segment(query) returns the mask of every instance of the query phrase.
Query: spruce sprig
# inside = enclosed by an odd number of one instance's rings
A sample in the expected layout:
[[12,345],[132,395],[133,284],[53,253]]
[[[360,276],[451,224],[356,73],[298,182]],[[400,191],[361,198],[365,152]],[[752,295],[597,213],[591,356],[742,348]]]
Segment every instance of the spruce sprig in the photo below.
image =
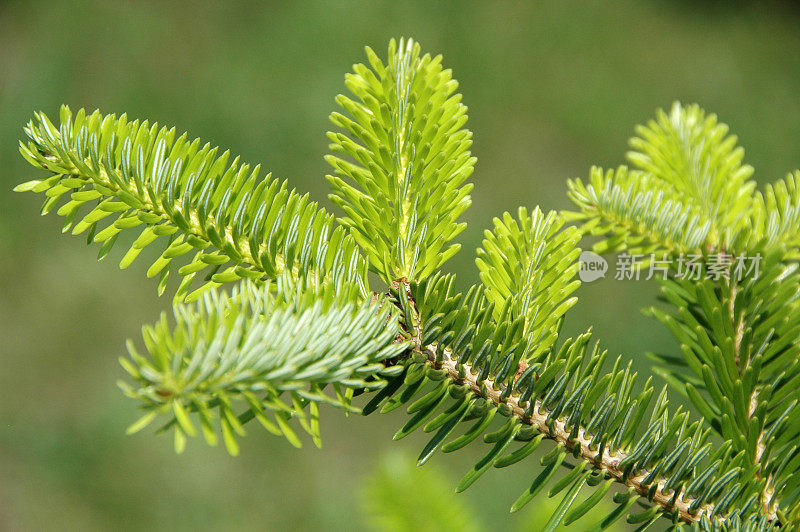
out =
[[[139,233],[119,263],[126,269],[146,247],[160,243],[163,251],[147,270],[148,277],[159,276],[158,291],[163,294],[171,271],[176,271],[181,280],[174,299],[191,301],[210,288],[241,279],[261,281],[278,277],[283,273],[339,284],[358,284],[366,294],[366,264],[353,241],[331,215],[283,182],[261,174],[260,166],[251,167],[219,149],[158,124],[94,112],[89,114],[82,109],[73,114],[65,105],[60,110],[61,124],[56,128],[45,114],[38,112],[25,129],[29,141],[20,143],[20,153],[34,166],[53,175],[18,185],[14,190],[44,193],[43,215],[55,209],[60,200],[67,198],[55,211],[65,219],[61,232],[86,233],[87,242],[100,243],[99,260],[107,256],[123,231]],[[189,256],[183,265],[172,267],[174,259]],[[195,279],[203,279],[203,284],[192,290]],[[100,228],[100,222],[114,221]]]
[[346,214],[341,219],[369,258],[373,269],[388,282],[398,278],[421,280],[431,275],[461,247],[457,244],[445,245],[467,226],[456,221],[471,203],[469,195],[473,185],[463,183],[472,173],[475,158],[470,155],[471,132],[463,127],[467,120],[466,110],[450,70],[442,68],[442,56],[422,55],[419,44],[411,39],[390,42],[386,65],[371,48],[366,48],[369,65],[357,64],[344,80],[355,100],[343,95],[337,96],[336,101],[346,114],[335,112],[329,118],[342,131],[329,133],[331,148],[336,154],[326,158],[336,172],[328,177],[333,190],[331,198]]
[[[441,267],[460,247],[451,241],[465,228],[458,218],[470,204],[471,132],[465,129],[466,111],[450,71],[411,40],[392,41],[385,62],[368,47],[367,65],[357,64],[344,80],[352,96],[336,97],[342,113],[332,113],[330,196],[343,213],[337,220],[303,194],[218,150],[171,129],[118,116],[61,109],[59,126],[39,112],[28,125],[20,153],[46,175],[15,188],[44,194],[43,214],[55,210],[65,218],[63,228],[100,244],[99,258],[107,257],[121,233],[138,233],[119,264],[124,268],[156,241],[163,246],[146,274],[159,277],[158,292],[165,292],[171,271],[180,278],[173,315],[143,329],[143,349],[132,342],[122,363],[130,378],[119,385],[145,412],[130,432],[163,418],[180,452],[189,437],[201,433],[211,445],[221,436],[230,454],[238,453],[237,438],[251,419],[299,446],[298,424],[318,446],[321,403],[367,413],[405,408],[410,417],[394,436],[398,440],[419,429],[433,434],[418,458],[425,464],[437,451],[453,452],[480,438],[492,446],[457,485],[462,492],[487,471],[525,461],[534,467],[531,485],[511,506],[517,511],[541,491],[560,500],[545,527],[548,532],[587,515],[603,499],[617,505],[597,526],[602,530],[623,517],[641,531],[666,517],[672,530],[800,530],[800,495],[797,405],[800,282],[796,268],[800,206],[798,172],[759,191],[728,127],[696,106],[678,105],[638,130],[628,157],[634,168],[592,169],[588,182],[569,181],[569,194],[579,211],[559,213],[523,209],[497,218],[477,254],[480,283],[459,294]],[[676,353],[658,353],[656,373],[685,396],[702,417],[693,417],[685,406],[669,407],[667,389],[638,377],[623,357],[610,357],[589,332],[570,339],[560,334],[563,317],[574,304],[582,235],[597,236],[596,252],[663,253],[677,269],[685,254],[697,254],[705,271],[719,258],[764,257],[760,274],[739,280],[732,266],[714,279],[683,279],[674,268],[661,285],[666,306],[649,311],[672,331],[682,347]],[[384,286],[370,292],[369,270],[379,274]],[[237,281],[230,293],[219,288]]]

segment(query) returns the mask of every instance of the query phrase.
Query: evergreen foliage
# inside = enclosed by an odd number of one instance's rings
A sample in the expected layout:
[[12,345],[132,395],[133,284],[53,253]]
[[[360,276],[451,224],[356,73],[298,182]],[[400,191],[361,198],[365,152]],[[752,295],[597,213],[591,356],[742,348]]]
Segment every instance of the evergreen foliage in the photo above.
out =
[[331,150],[348,158],[351,162],[334,155],[326,157],[337,173],[328,177],[333,189],[331,198],[347,214],[341,220],[370,258],[372,269],[388,281],[400,278],[418,280],[429,276],[461,247],[456,244],[444,246],[466,226],[455,222],[471,203],[469,195],[472,185],[462,185],[472,172],[475,158],[470,156],[471,132],[461,127],[467,122],[466,110],[450,70],[443,69],[440,56],[421,55],[419,44],[411,40],[390,43],[387,65],[370,48],[366,50],[371,69],[363,64],[354,65],[354,73],[346,75],[345,83],[358,102],[340,94],[335,100],[349,116],[333,112],[331,120],[342,132],[330,132]]
[[[28,125],[21,155],[48,175],[15,188],[44,194],[43,214],[54,210],[65,218],[63,228],[100,244],[99,258],[107,256],[122,231],[138,234],[119,264],[125,269],[148,245],[160,242],[162,251],[147,271],[163,294],[171,271],[179,277],[173,317],[144,328],[144,350],[129,342],[130,358],[120,359],[130,378],[119,385],[145,412],[129,429],[133,433],[161,417],[181,451],[188,437],[201,433],[212,446],[221,436],[230,454],[238,453],[237,438],[252,419],[298,446],[297,424],[319,445],[319,404],[324,403],[367,414],[404,408],[410,417],[394,435],[398,440],[418,429],[433,434],[417,459],[424,464],[438,451],[453,452],[481,439],[491,447],[456,486],[462,492],[489,469],[536,462],[530,486],[511,506],[517,512],[541,492],[557,501],[543,531],[598,515],[597,506],[613,504],[592,526],[605,530],[624,519],[642,531],[660,520],[674,530],[800,530],[800,427],[795,410],[799,395],[800,277],[796,265],[800,224],[800,172],[758,190],[743,154],[725,125],[696,106],[677,105],[638,130],[628,157],[634,168],[592,169],[588,181],[570,180],[568,187],[577,212],[546,213],[537,208],[497,217],[476,256],[480,282],[457,294],[453,277],[439,269],[460,247],[450,242],[465,226],[457,220],[470,203],[471,133],[465,129],[466,111],[450,71],[411,40],[391,41],[386,63],[367,48],[368,65],[355,65],[345,82],[353,97],[336,97],[344,113],[332,113],[330,196],[343,213],[337,218],[272,176],[172,129],[119,117],[62,108],[58,127],[40,112]],[[564,315],[576,302],[581,237],[595,237],[594,250],[662,257],[671,267],[662,284],[663,305],[649,309],[678,339],[680,351],[653,354],[666,387],[638,377],[624,357],[607,355],[589,331],[572,339],[560,334]],[[667,385],[689,399],[687,405],[669,406]],[[695,257],[701,276],[686,278],[687,256]],[[377,272],[384,286],[371,293],[367,271]],[[741,267],[754,256],[760,259],[756,270]],[[228,293],[220,286],[238,281]]]
[[[297,277],[325,279],[336,284],[358,284],[366,292],[366,266],[355,243],[326,211],[282,182],[261,174],[260,168],[240,163],[238,157],[229,163],[230,154],[183,134],[178,137],[175,129],[95,112],[87,115],[82,109],[73,114],[68,107],[61,107],[59,128],[55,127],[44,113],[38,113],[25,129],[30,141],[19,144],[22,155],[33,165],[55,175],[48,178],[26,182],[14,190],[44,193],[43,214],[50,212],[64,195],[68,198],[56,211],[65,218],[62,232],[87,233],[87,241],[102,244],[97,258],[105,258],[123,230],[134,230],[139,234],[120,262],[120,268],[127,268],[145,247],[162,241],[164,250],[146,272],[149,277],[159,276],[158,293],[164,292],[174,259],[189,254],[192,259],[176,270],[181,279],[175,300],[193,300],[207,289],[244,278],[260,281],[288,272]],[[191,291],[192,282],[204,271],[206,280],[197,290]],[[98,224],[110,217],[114,221],[98,231]]]
[[[231,295],[209,291],[194,305],[179,304],[174,309],[175,326],[164,315],[156,325],[144,327],[143,336],[148,355],[140,355],[133,344],[129,342],[130,360],[120,359],[136,385],[119,383],[127,395],[142,402],[146,414],[128,430],[133,433],[143,428],[160,413],[171,415],[176,451],[182,452],[187,435],[198,434],[190,415],[196,413],[203,434],[210,445],[215,445],[220,430],[229,453],[239,454],[235,436],[244,434],[243,423],[255,418],[270,432],[284,436],[295,446],[302,444],[288,423],[296,419],[319,447],[319,402],[354,410],[350,403],[353,390],[376,387],[373,374],[393,374],[398,368],[386,367],[380,363],[405,351],[405,344],[396,342],[397,326],[388,309],[370,301],[358,304],[329,288],[313,290],[284,285],[275,290],[269,282],[259,287],[248,281],[234,289]],[[329,383],[336,393],[329,397],[323,390]]]

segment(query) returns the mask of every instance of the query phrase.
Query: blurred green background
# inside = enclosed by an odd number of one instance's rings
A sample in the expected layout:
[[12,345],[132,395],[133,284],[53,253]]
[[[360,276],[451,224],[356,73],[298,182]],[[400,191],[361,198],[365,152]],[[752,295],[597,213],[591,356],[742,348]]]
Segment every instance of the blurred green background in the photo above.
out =
[[[449,265],[465,284],[476,279],[472,255],[492,217],[519,205],[567,208],[564,179],[587,175],[591,164],[621,164],[632,128],[675,100],[696,102],[717,114],[736,131],[759,180],[771,180],[800,165],[800,18],[794,3],[596,2],[308,2],[265,6],[260,3],[0,1],[0,524],[0,530],[258,530],[341,530],[366,528],[371,521],[361,502],[372,495],[377,466],[393,448],[414,457],[424,443],[424,434],[395,444],[390,440],[403,415],[346,419],[337,411],[324,411],[323,450],[297,449],[253,426],[238,459],[193,440],[184,455],[173,455],[171,438],[122,434],[137,412],[115,387],[124,341],[171,304],[144,275],[144,260],[123,273],[114,265],[122,250],[100,264],[80,238],[60,236],[58,217],[39,217],[37,196],[10,193],[14,184],[37,177],[17,153],[16,144],[33,110],[56,113],[60,103],[156,120],[233,150],[247,161],[258,162],[326,204],[326,119],[351,63],[362,61],[364,44],[383,52],[390,36],[413,36],[454,70],[470,112],[477,166],[469,226],[460,239],[465,248]],[[665,332],[638,312],[657,292],[649,282],[622,283],[607,279],[582,287],[567,327],[574,331],[592,325],[609,350],[631,356],[646,371],[643,352],[675,348]],[[509,471],[489,473],[460,499],[496,529],[516,529],[543,510],[533,503],[522,518],[506,514],[510,505],[530,481],[533,466],[521,464]],[[485,449],[480,444],[436,461],[450,487]]]

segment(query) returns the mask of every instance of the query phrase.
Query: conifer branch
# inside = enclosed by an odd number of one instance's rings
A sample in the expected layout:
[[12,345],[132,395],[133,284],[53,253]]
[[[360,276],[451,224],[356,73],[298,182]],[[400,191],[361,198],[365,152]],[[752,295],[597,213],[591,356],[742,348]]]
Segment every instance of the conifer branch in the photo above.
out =
[[[473,401],[485,401],[489,406],[479,408],[477,424],[487,423],[497,411],[509,420],[502,430],[487,436],[485,441],[498,443],[461,481],[458,491],[470,485],[491,463],[500,468],[522,459],[544,439],[553,441],[565,456],[571,454],[580,460],[575,469],[594,473],[593,486],[602,481],[617,482],[630,489],[630,495],[619,500],[618,518],[641,496],[647,510],[629,515],[628,522],[651,522],[662,515],[683,523],[729,526],[751,518],[764,482],[747,482],[743,453],[733,451],[729,443],[713,450],[701,422],[692,422],[680,408],[671,415],[666,409],[666,389],[653,404],[649,381],[640,392],[634,386],[636,375],[621,367],[619,357],[608,375],[601,370],[606,352],[587,351],[588,334],[532,359],[514,359],[502,344],[502,333],[486,340],[494,332],[519,330],[504,313],[494,325],[484,320],[494,312],[479,288],[470,290],[466,296],[450,294],[451,279],[435,278],[420,285],[394,291],[414,348],[406,373],[380,393],[364,409],[369,414],[382,404],[384,412],[410,401],[413,418],[396,434],[396,438],[405,436],[440,409],[442,392],[449,390],[456,403],[431,420],[425,430],[439,430],[420,455],[421,464],[440,446],[445,453],[476,437],[474,428],[445,445],[441,444],[460,419],[457,412],[471,411]],[[591,496],[586,505],[577,505],[569,522],[581,515],[599,499]],[[504,456],[498,455],[514,438],[528,443]],[[518,509],[532,498],[525,492],[511,510]],[[529,491],[532,495],[541,489],[542,480],[537,478]],[[425,382],[439,383],[425,393]],[[525,354],[534,347],[516,347]],[[766,531],[769,520],[757,524]],[[642,416],[651,411],[649,422]],[[564,500],[568,511],[572,503]],[[575,482],[578,477],[566,475]]]
[[[131,358],[120,361],[134,382],[120,385],[145,411],[131,433],[165,414],[179,452],[198,425],[209,444],[216,444],[218,431],[233,455],[245,423],[255,418],[271,432],[300,443],[289,423],[296,419],[319,445],[318,403],[329,403],[352,411],[355,394],[374,392],[361,412],[390,411],[405,405],[411,417],[394,435],[397,440],[420,428],[434,434],[419,456],[422,464],[438,451],[456,451],[480,437],[494,446],[457,484],[462,492],[491,467],[505,467],[529,457],[545,439],[555,444],[530,487],[513,505],[512,512],[524,507],[573,457],[579,462],[554,482],[547,495],[566,494],[546,527],[548,531],[581,518],[617,484],[626,489],[613,497],[618,507],[599,524],[602,530],[624,515],[643,530],[663,516],[674,521],[671,530],[738,531],[799,530],[800,521],[800,422],[793,414],[800,399],[800,191],[798,171],[758,192],[729,128],[696,106],[676,106],[638,130],[628,157],[636,169],[592,170],[589,181],[571,180],[569,195],[581,212],[560,214],[524,209],[496,218],[476,257],[481,283],[455,294],[454,277],[436,272],[460,247],[449,243],[465,226],[457,219],[470,204],[471,132],[463,128],[467,117],[452,74],[411,40],[391,41],[386,64],[367,48],[368,66],[358,64],[345,81],[353,96],[336,98],[344,112],[330,115],[339,131],[331,133],[332,199],[344,212],[338,220],[295,190],[207,145],[167,128],[112,115],[62,109],[58,128],[41,112],[28,125],[20,154],[49,176],[19,185],[15,190],[44,193],[43,214],[54,209],[66,219],[63,228],[100,244],[99,259],[108,255],[122,231],[141,230],[119,264],[124,269],[154,241],[166,244],[147,274],[159,277],[158,292],[164,292],[171,270],[181,277],[176,300],[198,300],[195,305],[175,304],[174,325],[165,318],[144,330],[145,355],[129,344]],[[761,275],[734,281],[735,263],[716,271],[725,279],[684,279],[673,273],[662,281],[662,295],[672,310],[650,309],[680,341],[680,354],[653,354],[664,366],[656,371],[690,400],[704,418],[694,422],[682,408],[667,410],[667,387],[655,398],[650,378],[641,387],[630,363],[617,356],[607,368],[607,352],[589,347],[590,333],[563,340],[560,325],[574,303],[582,233],[600,237],[596,251],[661,252],[677,265],[685,253],[697,254],[704,274],[719,257],[763,256]],[[368,268],[392,286],[386,296],[369,299]],[[217,290],[223,283],[243,281],[229,296]],[[486,433],[497,413],[507,421],[498,431]],[[456,438],[449,437],[468,420],[476,423]],[[589,497],[575,505],[584,486],[594,489]],[[206,283],[190,289],[202,271]],[[630,510],[640,500],[644,511]]]
[[442,56],[423,55],[419,44],[411,39],[397,41],[391,39],[388,49],[388,60],[385,64],[370,47],[366,48],[369,66],[358,63],[344,81],[355,100],[341,94],[335,100],[346,114],[334,112],[329,118],[340,130],[328,134],[334,154],[326,157],[336,174],[327,176],[332,188],[331,198],[346,214],[339,220],[363,248],[373,270],[388,283],[397,278],[420,280],[430,276],[461,248],[459,244],[445,245],[467,226],[456,221],[471,203],[470,192],[473,185],[463,183],[471,175],[475,159],[469,151],[472,133],[464,127],[467,115],[451,71],[442,67]]
[[[590,463],[592,467],[611,477],[617,482],[636,491],[640,496],[648,498],[651,502],[661,507],[665,513],[677,512],[681,520],[687,523],[699,522],[705,515],[713,514],[713,504],[705,504],[696,509],[690,509],[695,501],[694,497],[674,496],[676,492],[665,489],[666,479],[661,478],[644,484],[651,472],[641,471],[634,475],[627,474],[619,465],[631,455],[622,451],[610,449],[604,453],[599,453],[596,445],[586,433],[584,427],[579,427],[575,436],[572,427],[567,426],[563,417],[551,422],[546,410],[539,399],[533,399],[534,407],[521,403],[518,395],[503,397],[502,388],[498,386],[490,379],[485,379],[482,383],[478,384],[478,373],[467,363],[459,364],[453,354],[446,349],[440,357],[436,345],[421,345],[418,332],[413,338],[413,350],[425,356],[430,367],[446,370],[449,377],[454,383],[467,385],[472,393],[484,397],[497,406],[505,405],[513,416],[523,423],[534,427],[542,434],[565,448],[572,454]],[[723,517],[717,517],[713,520],[719,523],[725,522]]]
[[[142,230],[119,264],[126,269],[147,246],[166,241],[164,251],[146,272],[149,277],[159,276],[159,293],[163,293],[171,271],[176,271],[182,280],[174,298],[193,300],[206,290],[240,279],[259,281],[276,278],[284,274],[337,284],[354,283],[366,294],[366,264],[355,243],[325,210],[279,181],[246,164],[240,164],[238,158],[229,163],[229,151],[217,156],[218,149],[197,139],[189,141],[186,133],[176,138],[176,130],[99,112],[87,115],[83,108],[74,114],[62,106],[60,127],[56,128],[45,114],[38,113],[25,129],[30,142],[20,144],[20,152],[33,165],[54,175],[48,178],[29,181],[14,189],[46,194],[42,214],[49,212],[65,194],[70,198],[56,211],[65,218],[63,232],[87,233],[87,241],[100,243],[99,260],[108,255],[122,231]],[[191,293],[192,281],[203,271],[209,272],[205,283]],[[190,263],[171,268],[174,260],[194,252]],[[115,220],[101,229],[98,225],[115,216]],[[79,211],[91,207],[78,222]]]
[[[288,423],[296,419],[319,447],[319,403],[326,403],[352,411],[359,411],[351,403],[353,390],[380,388],[385,377],[396,374],[398,368],[387,367],[382,363],[406,350],[406,342],[396,340],[398,328],[388,306],[369,301],[359,303],[354,287],[338,289],[297,281],[284,274],[277,282],[260,286],[244,281],[227,296],[208,291],[196,304],[175,306],[173,326],[164,315],[157,324],[142,329],[147,354],[141,355],[133,342],[129,342],[130,359],[119,359],[134,383],[119,382],[126,395],[137,400],[146,412],[128,432],[140,431],[159,415],[169,417],[168,425],[174,432],[176,451],[182,452],[187,437],[197,434],[195,417],[207,442],[216,445],[218,424],[229,454],[239,454],[235,435],[243,435],[245,422],[255,418],[271,433],[284,436],[298,448],[301,442]],[[333,395],[325,390],[329,384],[335,389]]]

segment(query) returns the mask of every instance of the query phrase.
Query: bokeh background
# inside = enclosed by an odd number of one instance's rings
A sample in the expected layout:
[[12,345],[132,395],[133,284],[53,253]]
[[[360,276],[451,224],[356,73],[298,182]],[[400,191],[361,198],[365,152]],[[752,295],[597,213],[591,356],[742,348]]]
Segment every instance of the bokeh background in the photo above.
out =
[[[147,433],[124,437],[124,428],[136,418],[135,406],[116,389],[124,338],[138,336],[140,325],[169,307],[170,297],[156,298],[154,283],[144,277],[144,260],[122,273],[116,265],[122,249],[100,264],[81,238],[61,236],[57,216],[39,217],[39,197],[11,193],[13,185],[37,177],[17,153],[16,144],[33,110],[56,113],[60,103],[159,121],[211,141],[264,166],[328,206],[324,181],[327,119],[350,65],[362,61],[364,44],[383,52],[390,36],[413,36],[454,70],[469,109],[477,164],[469,227],[461,236],[463,251],[448,264],[464,284],[475,281],[474,251],[493,216],[520,206],[566,209],[565,178],[586,176],[591,165],[620,165],[632,128],[675,100],[699,103],[732,125],[760,181],[776,179],[800,164],[800,12],[795,3],[591,1],[515,2],[329,2],[263,3],[47,1],[0,1],[0,530],[358,530],[377,525],[366,510],[380,493],[382,463],[397,450],[413,458],[424,443],[423,434],[395,444],[390,440],[403,415],[346,419],[339,411],[324,411],[322,450],[295,448],[253,426],[237,459],[194,440],[182,456],[173,455],[171,438]],[[607,279],[580,288],[581,301],[566,326],[573,331],[592,326],[609,350],[629,355],[646,372],[646,351],[675,349],[666,333],[639,313],[639,308],[652,303],[657,287],[645,282],[622,283]],[[523,463],[509,471],[489,473],[459,500],[497,530],[524,528],[543,510],[534,503],[522,517],[508,517],[508,506],[530,482],[532,467]],[[485,449],[475,444],[461,453],[439,457],[435,466],[450,487]]]

